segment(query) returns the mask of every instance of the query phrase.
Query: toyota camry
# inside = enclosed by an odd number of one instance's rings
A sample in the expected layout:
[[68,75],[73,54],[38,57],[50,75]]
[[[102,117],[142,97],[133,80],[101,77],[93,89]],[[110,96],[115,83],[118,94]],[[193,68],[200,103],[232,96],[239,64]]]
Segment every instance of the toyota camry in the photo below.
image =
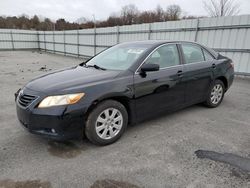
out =
[[224,93],[228,90],[232,83],[234,78],[234,70],[232,60],[211,49],[197,43],[182,41],[150,41],[130,42],[122,43],[109,48],[98,54],[87,61],[76,66],[53,72],[32,80],[16,93],[16,106],[17,116],[21,124],[26,129],[31,133],[59,140],[80,138],[85,135],[93,144],[104,145],[110,144],[118,140],[125,131],[128,124],[131,124],[169,112],[174,111],[198,103],[202,103],[211,108],[219,106],[223,99]]

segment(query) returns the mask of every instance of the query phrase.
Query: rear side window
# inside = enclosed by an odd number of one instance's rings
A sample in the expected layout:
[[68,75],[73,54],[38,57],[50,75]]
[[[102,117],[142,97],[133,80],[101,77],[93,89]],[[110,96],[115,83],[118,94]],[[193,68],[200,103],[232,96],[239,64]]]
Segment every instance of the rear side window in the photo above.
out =
[[191,63],[201,62],[204,61],[204,58],[202,50],[199,46],[191,44],[182,44],[182,47],[184,55],[185,62],[188,64]]
[[210,53],[203,49],[203,51],[205,58],[206,61],[210,61],[214,60],[214,58]]
[[161,67],[159,68],[164,68],[173,66],[178,65],[180,64],[179,55],[179,53],[176,45],[174,44],[168,44],[170,45],[165,45],[157,49],[146,61],[146,63],[152,63],[157,64]]

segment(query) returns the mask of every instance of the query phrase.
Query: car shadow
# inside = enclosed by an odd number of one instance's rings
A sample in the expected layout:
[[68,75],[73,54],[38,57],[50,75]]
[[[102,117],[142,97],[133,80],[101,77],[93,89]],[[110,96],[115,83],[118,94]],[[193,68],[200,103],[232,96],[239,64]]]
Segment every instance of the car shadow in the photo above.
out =
[[47,151],[48,151],[50,155],[61,158],[67,159],[74,158],[81,154],[84,149],[82,146],[80,146],[74,142],[72,141],[59,141],[49,140],[48,143]]
[[181,109],[169,112],[162,112],[158,114],[153,115],[155,116],[146,117],[142,120],[136,123],[128,125],[128,129],[130,129],[130,127],[134,127],[141,126],[145,124],[149,124],[154,122],[157,121],[165,120],[167,118],[173,118],[174,116],[178,116],[184,113],[189,112],[193,110],[203,109],[206,108],[203,104],[198,104],[190,106]]
[[[78,139],[66,141],[60,141],[48,140],[47,145],[47,150],[50,155],[61,158],[68,159],[74,158],[81,154],[84,150],[85,151],[89,149],[95,149],[101,147],[95,145],[88,141],[88,139],[84,136],[82,139]],[[170,118],[179,114],[184,113],[187,111],[194,110],[194,109],[205,108],[201,105],[193,105],[195,106],[188,107],[174,112],[158,114],[157,117],[151,117],[132,125],[128,125],[127,130],[124,135],[122,139],[126,139],[126,132],[132,132],[134,128],[138,128],[142,126],[146,126],[144,127],[150,126],[156,122],[154,121],[160,121],[166,118]],[[122,140],[118,140],[118,144],[119,145],[122,143],[119,143]],[[116,143],[114,143],[113,145],[114,147]]]

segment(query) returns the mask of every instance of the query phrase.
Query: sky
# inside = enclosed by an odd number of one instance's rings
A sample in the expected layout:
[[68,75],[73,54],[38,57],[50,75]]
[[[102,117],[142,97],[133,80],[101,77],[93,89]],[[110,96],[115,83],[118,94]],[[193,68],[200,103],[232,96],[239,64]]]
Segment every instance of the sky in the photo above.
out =
[[[19,16],[23,14],[30,15],[28,16],[38,15],[52,19],[54,21],[59,18],[63,18],[68,21],[73,22],[82,17],[86,17],[88,19],[93,19],[93,15],[95,15],[96,20],[103,20],[107,18],[110,14],[115,12],[119,12],[122,6],[129,4],[135,4],[139,10],[150,10],[155,9],[156,5],[161,5],[165,9],[169,5],[173,4],[177,4],[181,6],[186,15],[203,16],[208,15],[203,7],[203,0],[0,0],[0,15],[11,16]],[[236,3],[240,5],[240,14],[250,14],[250,0],[235,0]]]

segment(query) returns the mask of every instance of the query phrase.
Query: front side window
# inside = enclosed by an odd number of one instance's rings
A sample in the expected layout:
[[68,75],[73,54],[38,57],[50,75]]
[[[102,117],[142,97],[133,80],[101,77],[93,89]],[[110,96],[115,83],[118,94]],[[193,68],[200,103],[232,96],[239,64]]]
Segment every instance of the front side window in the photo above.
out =
[[165,45],[159,48],[153,53],[151,55],[146,61],[146,63],[150,63],[157,64],[161,67],[159,68],[164,68],[173,66],[178,65],[180,64],[179,55],[177,47],[175,44],[171,44],[169,45]]
[[204,58],[202,50],[199,46],[191,44],[182,44],[182,47],[184,55],[185,62],[188,64],[191,63],[201,62],[204,61]]
[[102,68],[110,70],[127,70],[130,66],[134,64],[134,63],[139,57],[143,55],[143,54],[150,46],[143,44],[120,44],[122,45],[117,45],[106,50],[102,52],[87,62],[87,65],[96,65]]

